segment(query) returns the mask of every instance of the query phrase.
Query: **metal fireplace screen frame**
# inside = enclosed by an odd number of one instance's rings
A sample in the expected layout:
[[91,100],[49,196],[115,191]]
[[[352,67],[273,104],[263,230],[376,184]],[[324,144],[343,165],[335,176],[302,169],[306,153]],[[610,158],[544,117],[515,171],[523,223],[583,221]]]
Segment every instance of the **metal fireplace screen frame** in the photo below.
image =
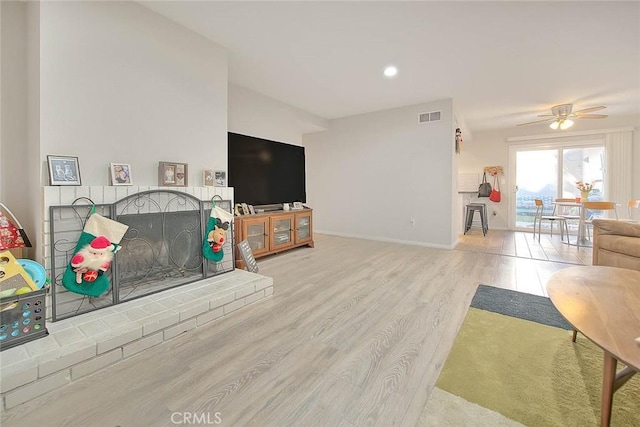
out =
[[[228,272],[235,268],[233,222],[227,232],[227,238],[223,246],[224,256],[220,262],[211,262],[202,256],[203,238],[208,218],[214,205],[212,201],[203,201],[183,192],[168,190],[151,190],[126,197],[112,204],[78,204],[79,199],[71,205],[50,207],[50,237],[52,292],[52,321],[60,320],[131,300]],[[73,254],[75,247],[93,206],[103,216],[128,225],[129,229],[120,243],[121,249],[117,252],[111,267],[106,273],[110,284],[108,291],[100,297],[91,297],[70,292],[62,284],[62,278]],[[231,213],[233,203],[229,200],[216,200],[215,205]]]

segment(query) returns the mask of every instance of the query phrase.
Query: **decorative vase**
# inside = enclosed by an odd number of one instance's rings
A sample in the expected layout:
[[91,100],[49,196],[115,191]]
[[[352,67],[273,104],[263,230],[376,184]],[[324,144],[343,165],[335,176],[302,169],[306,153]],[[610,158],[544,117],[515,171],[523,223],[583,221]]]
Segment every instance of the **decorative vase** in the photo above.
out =
[[583,202],[588,201],[589,201],[589,193],[591,192],[585,191],[581,191],[581,199]]

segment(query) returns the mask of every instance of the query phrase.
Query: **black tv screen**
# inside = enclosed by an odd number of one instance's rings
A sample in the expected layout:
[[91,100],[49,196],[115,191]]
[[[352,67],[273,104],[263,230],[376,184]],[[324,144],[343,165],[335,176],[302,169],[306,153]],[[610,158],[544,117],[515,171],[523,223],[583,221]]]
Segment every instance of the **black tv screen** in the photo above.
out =
[[229,186],[234,187],[234,198],[236,203],[246,203],[252,205],[264,205],[286,203],[297,201],[306,203],[305,166],[305,152],[304,147],[228,132],[228,178]]

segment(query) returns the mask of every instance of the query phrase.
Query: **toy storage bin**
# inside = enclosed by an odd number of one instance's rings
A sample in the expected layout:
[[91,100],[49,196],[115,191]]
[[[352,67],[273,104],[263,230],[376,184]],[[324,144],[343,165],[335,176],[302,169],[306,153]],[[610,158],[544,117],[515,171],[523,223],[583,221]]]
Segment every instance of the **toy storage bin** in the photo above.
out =
[[46,336],[48,333],[45,322],[46,316],[46,287],[39,290],[20,295],[16,295],[5,297],[0,299],[0,351]]

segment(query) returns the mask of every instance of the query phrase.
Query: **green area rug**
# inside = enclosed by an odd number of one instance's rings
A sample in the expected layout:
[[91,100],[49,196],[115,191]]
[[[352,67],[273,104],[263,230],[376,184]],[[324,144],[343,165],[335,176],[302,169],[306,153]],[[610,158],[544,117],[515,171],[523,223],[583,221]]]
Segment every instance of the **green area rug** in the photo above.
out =
[[[486,298],[473,298],[486,301],[482,308],[470,307],[451,351],[436,384],[436,393],[447,392],[472,406],[476,405],[528,426],[595,426],[600,424],[600,409],[603,365],[603,351],[579,333],[577,343],[572,343],[570,330],[545,324],[551,319],[561,318],[548,298],[534,296],[486,286],[477,290]],[[640,374],[635,376],[615,393],[611,424],[615,426],[640,426]],[[540,306],[533,311],[539,314],[519,316],[522,310],[529,311],[531,304]],[[487,292],[495,294],[495,307],[488,303]],[[471,425],[485,425],[483,420],[476,418],[469,421]],[[513,306],[522,306],[521,310],[513,310]],[[510,312],[502,315],[493,311]]]

